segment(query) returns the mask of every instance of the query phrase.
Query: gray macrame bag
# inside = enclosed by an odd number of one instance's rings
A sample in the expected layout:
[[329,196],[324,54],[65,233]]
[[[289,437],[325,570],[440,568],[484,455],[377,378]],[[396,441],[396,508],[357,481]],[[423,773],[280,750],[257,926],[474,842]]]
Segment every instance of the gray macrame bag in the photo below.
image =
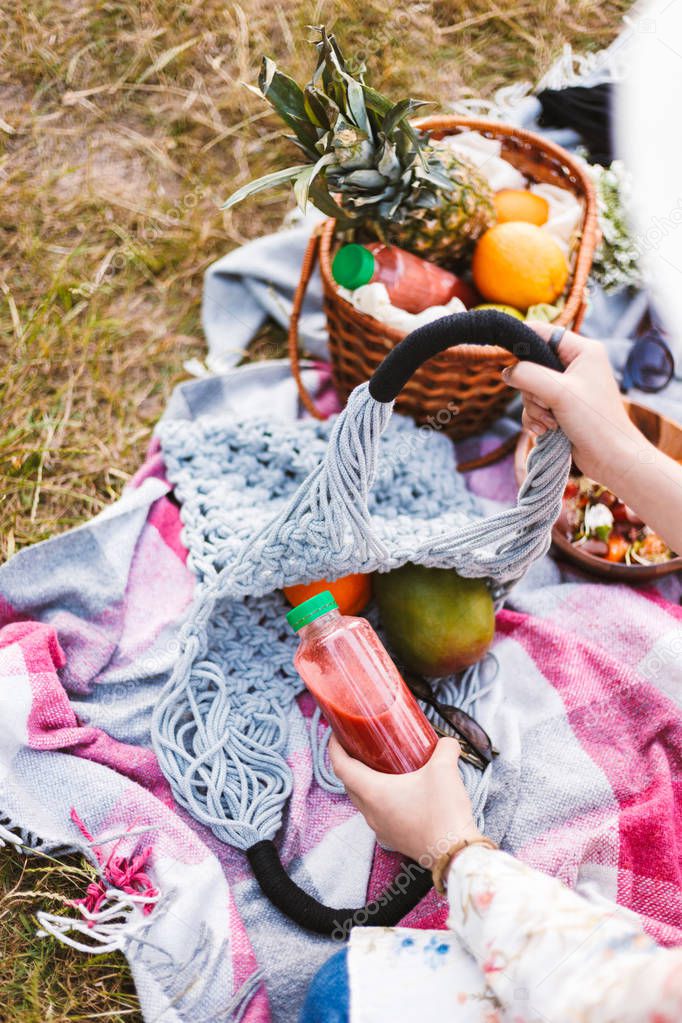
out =
[[[560,430],[543,434],[529,458],[528,473],[515,507],[488,518],[478,517],[462,480],[454,470],[452,445],[446,437],[392,414],[393,401],[420,363],[455,344],[498,344],[518,356],[560,371],[555,353],[524,323],[496,311],[477,311],[446,317],[412,333],[389,353],[368,384],[357,387],[334,422],[275,423],[264,414],[207,427],[175,422],[162,424],[159,431],[168,473],[180,501],[190,565],[197,577],[195,599],[181,631],[178,660],[155,709],[151,734],[159,762],[179,804],[224,841],[246,852],[261,889],[280,910],[304,927],[325,935],[349,925],[360,909],[330,909],[303,891],[287,876],[274,843],[294,780],[284,754],[292,705],[303,686],[292,665],[297,640],[284,621],[283,586],[358,572],[385,572],[411,562],[487,579],[497,607],[532,562],[547,551],[570,467],[570,443]],[[372,925],[395,925],[431,887],[430,872],[410,864],[411,886],[370,915]],[[316,780],[331,791],[343,791],[325,761],[326,740],[318,741],[318,714],[311,721],[310,738]],[[483,774],[465,764],[463,775],[481,825],[490,767]],[[482,683],[475,665],[462,679],[441,681],[445,693],[449,682],[474,705]]]

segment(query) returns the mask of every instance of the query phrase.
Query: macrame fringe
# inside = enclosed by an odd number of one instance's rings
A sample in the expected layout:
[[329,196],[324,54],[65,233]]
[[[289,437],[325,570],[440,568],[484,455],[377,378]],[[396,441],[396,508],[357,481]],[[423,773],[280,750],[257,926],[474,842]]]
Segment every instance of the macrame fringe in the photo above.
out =
[[327,751],[332,732],[330,728],[321,726],[321,711],[317,706],[310,720],[310,741],[314,774],[317,784],[327,792],[341,795],[345,793],[345,788],[335,774],[328,760]]

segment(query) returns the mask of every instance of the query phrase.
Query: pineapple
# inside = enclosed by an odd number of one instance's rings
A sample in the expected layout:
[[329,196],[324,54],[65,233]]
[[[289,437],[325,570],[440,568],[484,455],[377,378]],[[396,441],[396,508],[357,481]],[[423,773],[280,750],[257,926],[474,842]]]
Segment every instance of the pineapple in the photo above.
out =
[[394,103],[364,83],[364,67],[353,68],[345,61],[333,36],[319,27],[318,63],[310,83],[303,90],[265,57],[259,79],[259,91],[294,132],[293,140],[305,156],[305,162],[251,182],[233,194],[225,204],[226,208],[267,187],[293,180],[298,205],[304,210],[309,198],[318,209],[336,219],[340,230],[358,229],[360,235],[373,235],[447,267],[459,264],[470,252],[475,242],[495,220],[491,189],[475,167],[455,156],[447,147],[430,144],[428,136],[411,125],[408,118],[426,103],[409,98]]
[[495,222],[496,216],[491,192],[486,180],[474,166],[458,157],[446,147],[440,147],[436,154],[451,184],[444,202],[442,198],[434,205],[416,206],[409,208],[402,221],[389,225],[387,240],[422,257],[446,266],[461,264],[462,260],[470,254],[478,238]]

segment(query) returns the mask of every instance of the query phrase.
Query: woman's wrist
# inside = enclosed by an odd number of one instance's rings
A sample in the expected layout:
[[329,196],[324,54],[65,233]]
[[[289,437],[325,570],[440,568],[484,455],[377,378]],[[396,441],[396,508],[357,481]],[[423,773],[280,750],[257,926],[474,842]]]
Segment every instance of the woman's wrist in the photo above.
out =
[[494,841],[486,836],[477,833],[473,838],[463,839],[451,845],[433,864],[432,871],[434,887],[439,894],[444,895],[447,889],[447,880],[455,862],[470,848],[484,848],[497,851],[498,847]]
[[450,825],[428,836],[423,836],[422,841],[423,852],[416,858],[421,866],[432,871],[436,863],[443,854],[459,843],[472,843],[481,838],[481,834],[473,820],[463,825]]
[[609,487],[676,553],[682,552],[682,521],[678,510],[682,507],[682,464],[662,452],[646,440],[638,449],[619,479]]
[[612,435],[604,439],[604,449],[609,455],[604,458],[602,470],[596,478],[622,501],[628,505],[635,506],[643,475],[643,471],[654,464],[660,456],[660,452],[633,426],[631,430],[614,430]]

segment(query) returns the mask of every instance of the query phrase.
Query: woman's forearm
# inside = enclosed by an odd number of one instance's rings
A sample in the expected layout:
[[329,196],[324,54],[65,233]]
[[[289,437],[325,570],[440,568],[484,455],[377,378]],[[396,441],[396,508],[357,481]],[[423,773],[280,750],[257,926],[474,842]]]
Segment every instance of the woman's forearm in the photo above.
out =
[[682,553],[682,465],[661,452],[640,434],[623,436],[602,474],[604,478],[599,480],[629,506],[677,553]]
[[649,1020],[682,1020],[682,950],[661,949],[642,931],[635,916],[605,902],[590,903],[553,878],[533,870],[508,855],[476,846],[469,847],[454,860],[448,875],[449,924],[478,963],[488,985],[505,1010],[504,1018],[525,1023],[546,1019],[563,1023],[644,1023]]

